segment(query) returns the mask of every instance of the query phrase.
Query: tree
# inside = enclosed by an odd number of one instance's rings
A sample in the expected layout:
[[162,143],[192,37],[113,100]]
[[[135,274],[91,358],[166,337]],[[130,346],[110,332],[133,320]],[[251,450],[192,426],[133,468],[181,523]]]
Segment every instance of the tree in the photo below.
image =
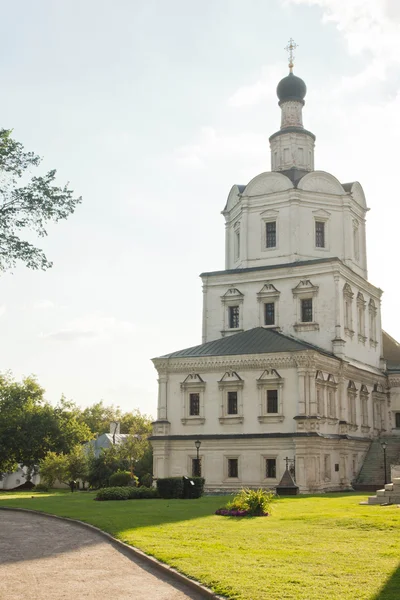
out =
[[77,444],[90,440],[92,435],[89,429],[79,418],[79,409],[72,403],[62,398],[55,407],[44,400],[44,390],[33,377],[26,377],[20,382],[15,381],[10,373],[0,375],[0,472],[13,471],[18,463],[28,467],[28,481],[32,472],[49,451],[60,453],[69,453]]
[[68,459],[66,455],[49,451],[46,455],[40,462],[40,471],[41,481],[45,482],[49,487],[53,487],[56,481],[63,482],[67,482],[68,478]]
[[82,445],[78,445],[73,448],[69,454],[57,453],[49,451],[39,464],[41,480],[45,482],[49,487],[53,487],[54,483],[57,481],[68,484],[79,479],[86,481],[88,474],[88,458]]
[[12,130],[0,129],[0,270],[6,270],[14,267],[19,260],[25,263],[28,268],[45,270],[53,265],[47,258],[43,251],[26,240],[21,239],[20,235],[29,231],[36,233],[40,237],[47,237],[47,224],[65,219],[73,213],[77,205],[81,202],[81,198],[73,198],[73,191],[69,189],[68,185],[61,187],[54,185],[57,171],[53,170],[42,176],[30,176],[31,168],[39,166],[41,158],[32,152],[25,152],[22,144],[11,138]]

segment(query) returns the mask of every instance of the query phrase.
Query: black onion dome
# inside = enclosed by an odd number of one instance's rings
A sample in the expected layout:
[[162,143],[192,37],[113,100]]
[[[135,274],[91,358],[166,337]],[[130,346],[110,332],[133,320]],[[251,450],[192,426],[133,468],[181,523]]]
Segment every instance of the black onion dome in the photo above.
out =
[[291,73],[289,75],[282,79],[279,83],[277,87],[277,95],[279,99],[280,103],[287,101],[297,101],[304,102],[304,98],[306,94],[307,90],[305,82],[300,78]]

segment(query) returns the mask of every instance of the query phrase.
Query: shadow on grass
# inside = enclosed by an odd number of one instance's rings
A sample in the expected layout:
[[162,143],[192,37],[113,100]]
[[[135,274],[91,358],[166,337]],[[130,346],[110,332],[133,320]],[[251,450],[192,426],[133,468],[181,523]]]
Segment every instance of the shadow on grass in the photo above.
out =
[[379,591],[378,593],[371,598],[371,600],[399,600],[400,596],[400,563],[397,568],[392,574],[385,584]]
[[92,524],[113,535],[117,535],[126,530],[145,527],[155,527],[166,524],[192,520],[210,516],[227,501],[229,497],[210,496],[199,499],[185,500],[144,499],[120,501],[94,501],[95,492],[80,492],[73,494],[22,496],[18,498],[12,497],[8,498],[3,496],[0,500],[0,506],[12,508],[23,508],[48,513],[80,520]]

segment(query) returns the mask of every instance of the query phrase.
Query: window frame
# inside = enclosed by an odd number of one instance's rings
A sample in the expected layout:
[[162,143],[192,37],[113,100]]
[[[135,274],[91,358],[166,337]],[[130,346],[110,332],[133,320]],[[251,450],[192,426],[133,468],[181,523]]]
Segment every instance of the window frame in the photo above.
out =
[[[227,371],[218,383],[218,387],[221,394],[219,418],[219,424],[224,425],[239,424],[243,423],[244,418],[243,411],[243,394],[244,380],[234,371]],[[237,396],[237,413],[229,413],[229,402],[228,397],[229,392],[236,392]]]
[[[204,397],[205,395],[206,383],[198,373],[190,373],[180,385],[181,391],[181,400],[182,404],[181,421],[182,425],[203,425],[205,422]],[[199,415],[190,415],[190,398],[191,394],[199,394]]]
[[[225,457],[226,461],[226,479],[231,480],[233,479],[238,480],[240,479],[240,465],[239,456],[227,456]],[[236,475],[232,475],[231,472],[231,466],[233,466],[233,464],[237,464],[235,469]],[[235,463],[232,462],[235,461]]]
[[[313,299],[312,297],[308,297],[306,298],[301,298],[300,301],[300,314],[301,318],[300,323],[313,323],[314,321],[314,312]],[[304,318],[308,310],[310,313],[310,318]],[[306,302],[311,304],[307,307],[305,307]]]
[[[285,417],[283,409],[284,405],[283,394],[284,380],[275,368],[269,370],[265,370],[257,380],[257,384],[259,401],[259,414],[257,418],[260,424],[265,424],[283,422]],[[268,413],[268,391],[277,391],[277,413]]]
[[[264,326],[266,327],[270,327],[275,326],[275,301],[267,301],[269,302],[264,302]],[[272,307],[272,322],[267,322],[267,319],[268,311],[267,307]]]
[[[280,291],[276,289],[274,285],[270,282],[266,282],[261,289],[257,294],[257,300],[259,304],[259,325],[265,328],[279,328],[279,303]],[[266,304],[274,304],[274,324],[266,324]]]
[[[294,325],[295,331],[312,331],[319,330],[318,317],[318,298],[319,286],[313,285],[311,281],[306,279],[300,281],[296,287],[292,289],[293,296],[296,303],[296,321]],[[312,321],[303,321],[303,307],[302,300],[312,300]]]
[[322,220],[317,218],[315,220],[315,247],[319,249],[326,249],[326,220]]

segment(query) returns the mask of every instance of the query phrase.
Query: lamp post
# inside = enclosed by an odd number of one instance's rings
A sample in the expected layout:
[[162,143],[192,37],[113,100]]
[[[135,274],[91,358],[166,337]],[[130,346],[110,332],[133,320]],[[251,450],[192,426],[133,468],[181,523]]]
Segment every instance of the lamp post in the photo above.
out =
[[384,463],[384,480],[385,486],[388,482],[387,481],[387,472],[386,455],[387,443],[383,441],[381,442],[380,443],[383,451]]
[[200,477],[201,475],[200,461],[199,454],[199,450],[201,445],[201,441],[200,440],[196,440],[195,442],[196,452],[197,450],[196,467],[196,476]]

